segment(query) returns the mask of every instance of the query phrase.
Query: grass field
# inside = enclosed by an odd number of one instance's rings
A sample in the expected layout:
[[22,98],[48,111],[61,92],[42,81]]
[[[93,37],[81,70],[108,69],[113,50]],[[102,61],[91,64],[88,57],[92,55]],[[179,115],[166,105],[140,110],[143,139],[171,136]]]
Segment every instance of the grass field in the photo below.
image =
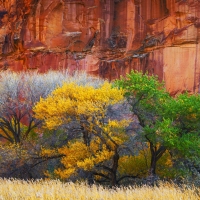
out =
[[29,182],[18,180],[6,180],[0,179],[0,200],[37,200],[41,199],[48,200],[95,200],[156,200],[196,200],[200,199],[200,188],[185,188],[187,187],[180,188],[174,185],[168,183],[162,184],[158,187],[150,187],[146,186],[140,187],[117,188],[113,189],[107,189],[101,186],[88,186],[82,183],[78,184],[70,183],[62,183],[59,181],[29,181]]

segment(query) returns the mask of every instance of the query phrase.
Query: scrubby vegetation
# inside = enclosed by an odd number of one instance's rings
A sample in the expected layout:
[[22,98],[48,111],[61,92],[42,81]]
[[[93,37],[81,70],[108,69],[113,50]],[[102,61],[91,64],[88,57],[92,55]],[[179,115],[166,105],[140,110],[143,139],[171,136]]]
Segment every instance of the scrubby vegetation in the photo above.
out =
[[[0,176],[8,178],[33,179],[43,178],[54,179],[59,179],[65,182],[87,181],[88,184],[99,184],[105,186],[128,186],[151,185],[159,184],[160,180],[173,182],[177,184],[182,184],[200,186],[200,140],[199,136],[200,120],[200,95],[184,93],[173,97],[165,90],[164,83],[160,83],[156,77],[133,71],[126,77],[111,83],[78,72],[71,76],[66,72],[48,72],[47,74],[2,72],[0,80],[0,137],[1,141],[0,150]],[[153,196],[154,190],[158,192],[162,191],[164,196],[164,187],[168,190],[174,190],[177,196],[180,189],[167,184],[151,190]],[[134,195],[131,191],[135,191],[135,195],[141,191],[149,191],[148,186],[143,188],[115,190],[120,193]],[[66,187],[81,187],[70,183]],[[98,191],[97,187],[92,185],[92,190]],[[116,195],[113,189],[110,195]],[[108,191],[100,187],[105,193]]]

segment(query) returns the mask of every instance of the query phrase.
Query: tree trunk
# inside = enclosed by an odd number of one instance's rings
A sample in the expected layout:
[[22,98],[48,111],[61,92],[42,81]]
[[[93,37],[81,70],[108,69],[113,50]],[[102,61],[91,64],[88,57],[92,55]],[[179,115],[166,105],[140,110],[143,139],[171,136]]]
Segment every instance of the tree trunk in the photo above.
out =
[[150,176],[152,175],[156,175],[156,166],[157,162],[162,156],[166,151],[166,148],[164,146],[160,146],[157,150],[157,147],[152,144],[154,143],[148,142],[150,143],[151,159],[149,174]]
[[156,161],[157,163],[156,154],[156,147],[154,147],[153,143],[150,142],[150,146],[151,156],[151,160],[149,172],[149,176],[155,176],[156,174]]
[[87,179],[88,185],[90,185],[94,184],[94,177],[93,172],[88,172],[87,175]]
[[83,140],[85,145],[88,146],[90,145],[90,138],[88,133],[87,130],[85,130],[84,126],[81,126],[81,128],[83,136]]
[[157,163],[156,156],[156,152],[154,152],[152,156],[151,154],[151,160],[149,172],[149,176],[155,176],[156,174],[156,161]]
[[112,186],[116,186],[117,184],[117,172],[119,157],[119,155],[116,149],[114,156],[113,155],[113,160],[112,170],[111,177],[111,184]]

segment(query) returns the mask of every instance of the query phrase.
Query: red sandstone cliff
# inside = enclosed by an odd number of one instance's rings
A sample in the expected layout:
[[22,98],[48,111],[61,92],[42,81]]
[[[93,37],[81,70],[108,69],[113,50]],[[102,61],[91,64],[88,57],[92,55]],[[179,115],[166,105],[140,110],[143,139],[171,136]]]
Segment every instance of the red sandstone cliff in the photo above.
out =
[[132,69],[147,71],[151,74],[157,74],[159,78],[165,80],[167,89],[172,93],[187,90],[191,92],[199,92],[200,86],[200,0],[4,0],[0,2],[0,65],[1,69],[23,70],[30,69],[35,69],[39,71],[45,71],[49,69],[64,69],[68,68],[71,72],[77,69],[85,70],[90,73],[95,74],[108,79],[113,79],[125,74]]

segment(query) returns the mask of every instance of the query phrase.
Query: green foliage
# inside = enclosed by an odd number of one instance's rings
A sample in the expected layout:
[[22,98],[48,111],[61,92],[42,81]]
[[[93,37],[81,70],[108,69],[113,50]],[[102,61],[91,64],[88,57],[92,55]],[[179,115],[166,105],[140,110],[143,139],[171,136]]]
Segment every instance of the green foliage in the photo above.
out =
[[169,146],[174,149],[178,150],[182,157],[188,158],[194,160],[192,161],[196,161],[200,154],[200,141],[199,137],[200,131],[199,133],[200,123],[200,97],[198,94],[190,95],[186,93],[184,94],[179,95],[175,98],[171,98],[171,101],[166,105],[165,106],[165,114],[169,119],[173,121],[173,126],[176,127],[176,133],[170,140],[166,137]]
[[126,78],[121,78],[121,80],[117,80],[114,85],[124,89],[125,91],[125,95],[133,107],[133,108],[137,106],[138,108],[138,104],[142,106],[144,110],[145,109],[149,111],[154,111],[154,113],[159,112],[161,108],[161,105],[165,102],[170,98],[170,96],[166,91],[163,83],[159,83],[158,78],[155,76],[149,76],[145,73],[144,75],[140,72],[135,73],[133,70],[130,74],[128,74]]
[[133,113],[137,115],[140,124],[143,128],[140,134],[144,141],[148,142],[151,154],[151,162],[149,171],[155,173],[156,165],[158,161],[164,154],[167,149],[176,157],[193,160],[196,161],[200,155],[200,140],[199,136],[200,120],[200,97],[198,94],[190,95],[187,93],[178,95],[175,97],[171,97],[169,93],[164,89],[164,84],[159,82],[157,77],[132,71],[127,77],[117,80],[114,84],[114,86],[124,89],[127,100],[131,106]]

